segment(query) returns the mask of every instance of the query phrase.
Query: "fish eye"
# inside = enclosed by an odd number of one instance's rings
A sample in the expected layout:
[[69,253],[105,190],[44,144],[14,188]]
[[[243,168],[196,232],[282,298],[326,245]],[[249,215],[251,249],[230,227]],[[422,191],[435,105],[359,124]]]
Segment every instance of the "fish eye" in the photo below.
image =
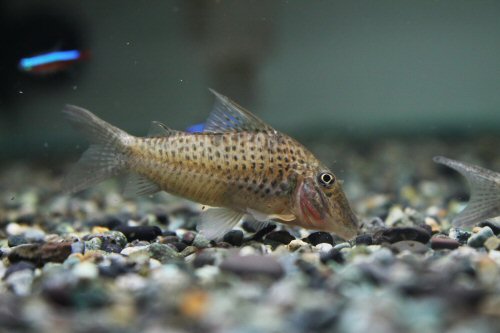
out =
[[335,177],[332,173],[328,172],[323,172],[319,174],[318,179],[319,183],[326,187],[328,187],[332,186],[335,182]]

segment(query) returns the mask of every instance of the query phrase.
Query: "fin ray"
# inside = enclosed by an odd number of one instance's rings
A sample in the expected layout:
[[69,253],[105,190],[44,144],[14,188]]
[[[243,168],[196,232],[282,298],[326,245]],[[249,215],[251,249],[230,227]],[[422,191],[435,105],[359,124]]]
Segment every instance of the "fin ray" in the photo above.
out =
[[160,191],[160,186],[147,178],[143,176],[136,173],[131,173],[128,179],[123,192],[125,197],[133,197],[139,195],[146,195],[153,194]]
[[469,226],[481,221],[500,215],[500,174],[490,170],[474,165],[472,165],[440,156],[436,156],[433,160],[437,163],[445,165],[457,171],[466,178],[470,186],[470,198],[465,209],[460,212],[453,220],[453,224],[459,226]]
[[225,96],[220,94],[212,89],[209,90],[216,96],[216,99],[213,108],[205,124],[204,132],[222,133],[223,132],[237,132],[241,131],[258,132],[258,131],[265,132],[276,132],[273,128],[247,110]]
[[150,137],[160,136],[163,137],[169,136],[176,133],[178,131],[171,129],[167,126],[161,122],[157,121],[152,121],[147,136]]
[[114,148],[108,145],[103,145],[93,144],[83,154],[80,159],[70,170],[63,180],[62,184],[62,188],[65,193],[75,193],[85,189],[106,179],[121,174],[124,169],[126,164],[125,157],[121,154],[116,152]]
[[243,217],[245,213],[240,212],[227,208],[218,207],[216,208],[210,208],[206,210],[201,213],[201,220],[197,226],[197,230],[201,233],[208,239],[215,239],[220,237],[233,228]]
[[127,166],[127,157],[126,155],[127,145],[133,137],[96,116],[88,110],[72,105],[66,105],[63,112],[74,127],[85,135],[88,140],[92,143],[88,149],[83,153],[77,164],[72,167],[64,179],[62,185],[63,191],[67,193],[74,193],[96,184],[106,179],[120,174],[124,172]]

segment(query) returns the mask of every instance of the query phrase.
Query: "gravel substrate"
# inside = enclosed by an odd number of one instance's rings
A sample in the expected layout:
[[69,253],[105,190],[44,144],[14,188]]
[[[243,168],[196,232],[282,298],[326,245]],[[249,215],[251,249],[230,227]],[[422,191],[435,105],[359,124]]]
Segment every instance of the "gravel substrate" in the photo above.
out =
[[60,180],[54,169],[23,163],[4,165],[0,177],[0,277],[0,332],[249,332],[418,332],[500,332],[500,223],[495,218],[466,229],[452,228],[450,218],[462,208],[467,196],[467,185],[453,172],[431,162],[431,156],[440,154],[500,171],[499,137],[449,142],[434,140],[402,141],[382,141],[368,145],[329,144],[323,140],[310,146],[344,179],[346,192],[363,225],[361,235],[348,242],[328,233],[276,225],[257,231],[244,222],[217,242],[207,240],[195,231],[201,206],[161,193],[150,197],[122,198],[118,182],[110,181],[79,194],[70,196],[61,194],[58,188]]

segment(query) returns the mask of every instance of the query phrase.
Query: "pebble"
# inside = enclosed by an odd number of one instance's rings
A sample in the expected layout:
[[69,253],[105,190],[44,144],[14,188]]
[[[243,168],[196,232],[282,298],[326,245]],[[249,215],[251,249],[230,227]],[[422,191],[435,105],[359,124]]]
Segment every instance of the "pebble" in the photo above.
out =
[[110,231],[106,231],[99,233],[94,233],[87,235],[82,238],[85,240],[90,240],[94,238],[99,238],[103,243],[106,239],[109,242],[113,242],[117,244],[123,248],[127,245],[128,241],[125,235],[121,232],[114,230]]
[[99,273],[98,267],[93,263],[89,261],[86,261],[79,263],[73,267],[72,271],[74,275],[80,279],[84,279],[91,280],[97,278],[97,277]]
[[24,270],[19,270],[12,273],[5,279],[5,283],[10,290],[15,294],[19,296],[27,296],[31,293],[34,276],[33,270],[29,269],[22,269]]
[[4,281],[10,275],[18,271],[25,270],[29,270],[34,271],[36,267],[33,263],[26,261],[20,261],[9,266],[5,272],[4,276],[3,277]]
[[431,231],[433,234],[438,233],[442,231],[442,229],[440,225],[434,218],[430,217],[426,217],[424,220],[424,223],[431,228]]
[[223,242],[225,242],[234,246],[240,247],[243,243],[244,235],[242,231],[240,230],[232,230],[228,232],[223,236]]
[[373,244],[373,240],[372,236],[368,234],[363,234],[365,235],[360,235],[355,238],[355,244],[358,245],[366,245],[368,246]]
[[395,227],[381,230],[375,233],[373,237],[374,244],[393,243],[400,241],[407,240],[411,240],[420,242],[425,244],[430,240],[431,234],[428,230],[418,227]]
[[72,242],[65,241],[65,242],[56,243],[34,244],[26,244],[17,246],[13,248],[8,256],[10,262],[13,263],[21,261],[28,261],[33,263],[37,266],[42,266],[48,262],[55,262],[62,263],[71,254],[72,248]]
[[292,241],[295,240],[295,237],[291,235],[288,231],[284,230],[281,230],[277,231],[273,231],[269,233],[264,237],[265,243],[269,243],[271,244],[276,243],[280,244],[287,245]]
[[315,246],[315,248],[320,252],[327,252],[333,248],[333,246],[331,244],[327,243],[321,243]]
[[219,267],[223,271],[230,272],[240,276],[248,277],[265,276],[274,279],[280,279],[284,274],[284,269],[277,260],[270,256],[254,255],[240,256],[242,255],[234,254],[223,260]]
[[461,244],[463,245],[466,244],[471,235],[471,233],[462,229],[458,228],[450,228],[449,233],[449,237],[457,241]]
[[467,244],[468,245],[472,247],[477,248],[482,247],[487,239],[495,236],[491,228],[489,227],[483,227],[476,233],[472,234],[470,238],[468,239]]
[[500,222],[486,221],[479,223],[479,226],[482,227],[490,227],[495,235],[499,235],[500,233]]
[[192,245],[194,240],[196,237],[196,233],[189,231],[187,232],[185,232],[182,236],[182,242],[186,244],[187,245]]
[[176,242],[174,243],[169,243],[168,245],[173,248],[178,252],[181,252],[187,247],[189,246],[182,242]]
[[84,246],[86,251],[89,251],[100,250],[103,242],[101,238],[97,237],[96,237],[84,242],[85,246]]
[[151,257],[161,262],[162,264],[179,258],[179,255],[176,250],[167,245],[159,243],[154,243],[148,246],[148,252],[150,253]]
[[332,249],[326,252],[321,252],[320,255],[320,261],[323,263],[328,263],[329,261],[333,261],[342,264],[346,261],[343,254],[339,248],[332,248]]
[[199,249],[201,249],[206,248],[210,246],[210,241],[200,233],[197,233],[194,240],[193,241],[192,245]]
[[500,249],[500,239],[495,236],[491,237],[490,237],[484,242],[484,246],[489,250],[496,250]]
[[147,252],[149,245],[146,246],[132,246],[124,248],[120,253],[121,254],[125,256],[129,256],[138,252],[149,253]]
[[319,232],[314,232],[308,235],[309,236],[303,240],[315,246],[321,243],[327,243],[333,245],[334,245],[334,241],[332,235],[329,233],[321,231],[317,231]]
[[196,255],[192,263],[194,268],[199,268],[208,265],[214,265],[215,263],[215,258],[213,254],[211,252],[207,251],[202,251],[197,254]]
[[163,233],[160,228],[156,226],[126,226],[122,225],[117,227],[113,229],[122,233],[127,239],[130,242],[134,240],[140,240],[151,241],[155,239]]
[[8,243],[7,243],[9,247],[14,247],[19,245],[31,243],[24,237],[24,235],[20,234],[22,235],[12,235],[8,237]]
[[311,245],[309,243],[303,242],[305,241],[298,239],[294,239],[296,240],[292,240],[288,245],[288,247],[289,251],[293,252],[298,250],[301,248],[309,248]]
[[122,246],[121,246],[115,242],[108,239],[104,239],[101,246],[101,250],[110,253],[120,253],[122,249]]
[[391,245],[391,249],[396,253],[401,253],[405,251],[409,251],[409,252],[418,254],[422,254],[426,253],[429,249],[427,246],[420,242],[411,240],[405,240],[403,241],[396,242],[392,244]]
[[435,250],[448,249],[452,250],[457,248],[461,245],[460,242],[450,237],[442,236],[444,235],[438,235],[440,236],[432,237],[431,240],[431,248]]
[[85,242],[78,240],[77,240],[72,243],[71,248],[72,253],[79,253],[83,254],[85,251]]

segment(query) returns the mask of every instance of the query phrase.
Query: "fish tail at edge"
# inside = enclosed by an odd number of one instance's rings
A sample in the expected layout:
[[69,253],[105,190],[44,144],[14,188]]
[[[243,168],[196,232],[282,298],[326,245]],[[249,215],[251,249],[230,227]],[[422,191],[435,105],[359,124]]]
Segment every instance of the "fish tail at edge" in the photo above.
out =
[[62,188],[65,193],[74,193],[83,190],[108,178],[124,173],[127,168],[127,149],[134,137],[128,134],[124,131],[114,126],[99,118],[89,111],[79,107],[71,105],[66,105],[63,111],[70,123],[88,139],[92,143],[88,149],[83,153],[80,159],[70,170],[62,182]]
[[455,226],[469,226],[493,217],[500,216],[500,174],[490,170],[477,166],[464,163],[459,161],[453,160],[441,156],[437,156],[432,159],[437,163],[445,165],[457,171],[467,179],[471,189],[470,199],[465,209],[460,212],[452,221]]

